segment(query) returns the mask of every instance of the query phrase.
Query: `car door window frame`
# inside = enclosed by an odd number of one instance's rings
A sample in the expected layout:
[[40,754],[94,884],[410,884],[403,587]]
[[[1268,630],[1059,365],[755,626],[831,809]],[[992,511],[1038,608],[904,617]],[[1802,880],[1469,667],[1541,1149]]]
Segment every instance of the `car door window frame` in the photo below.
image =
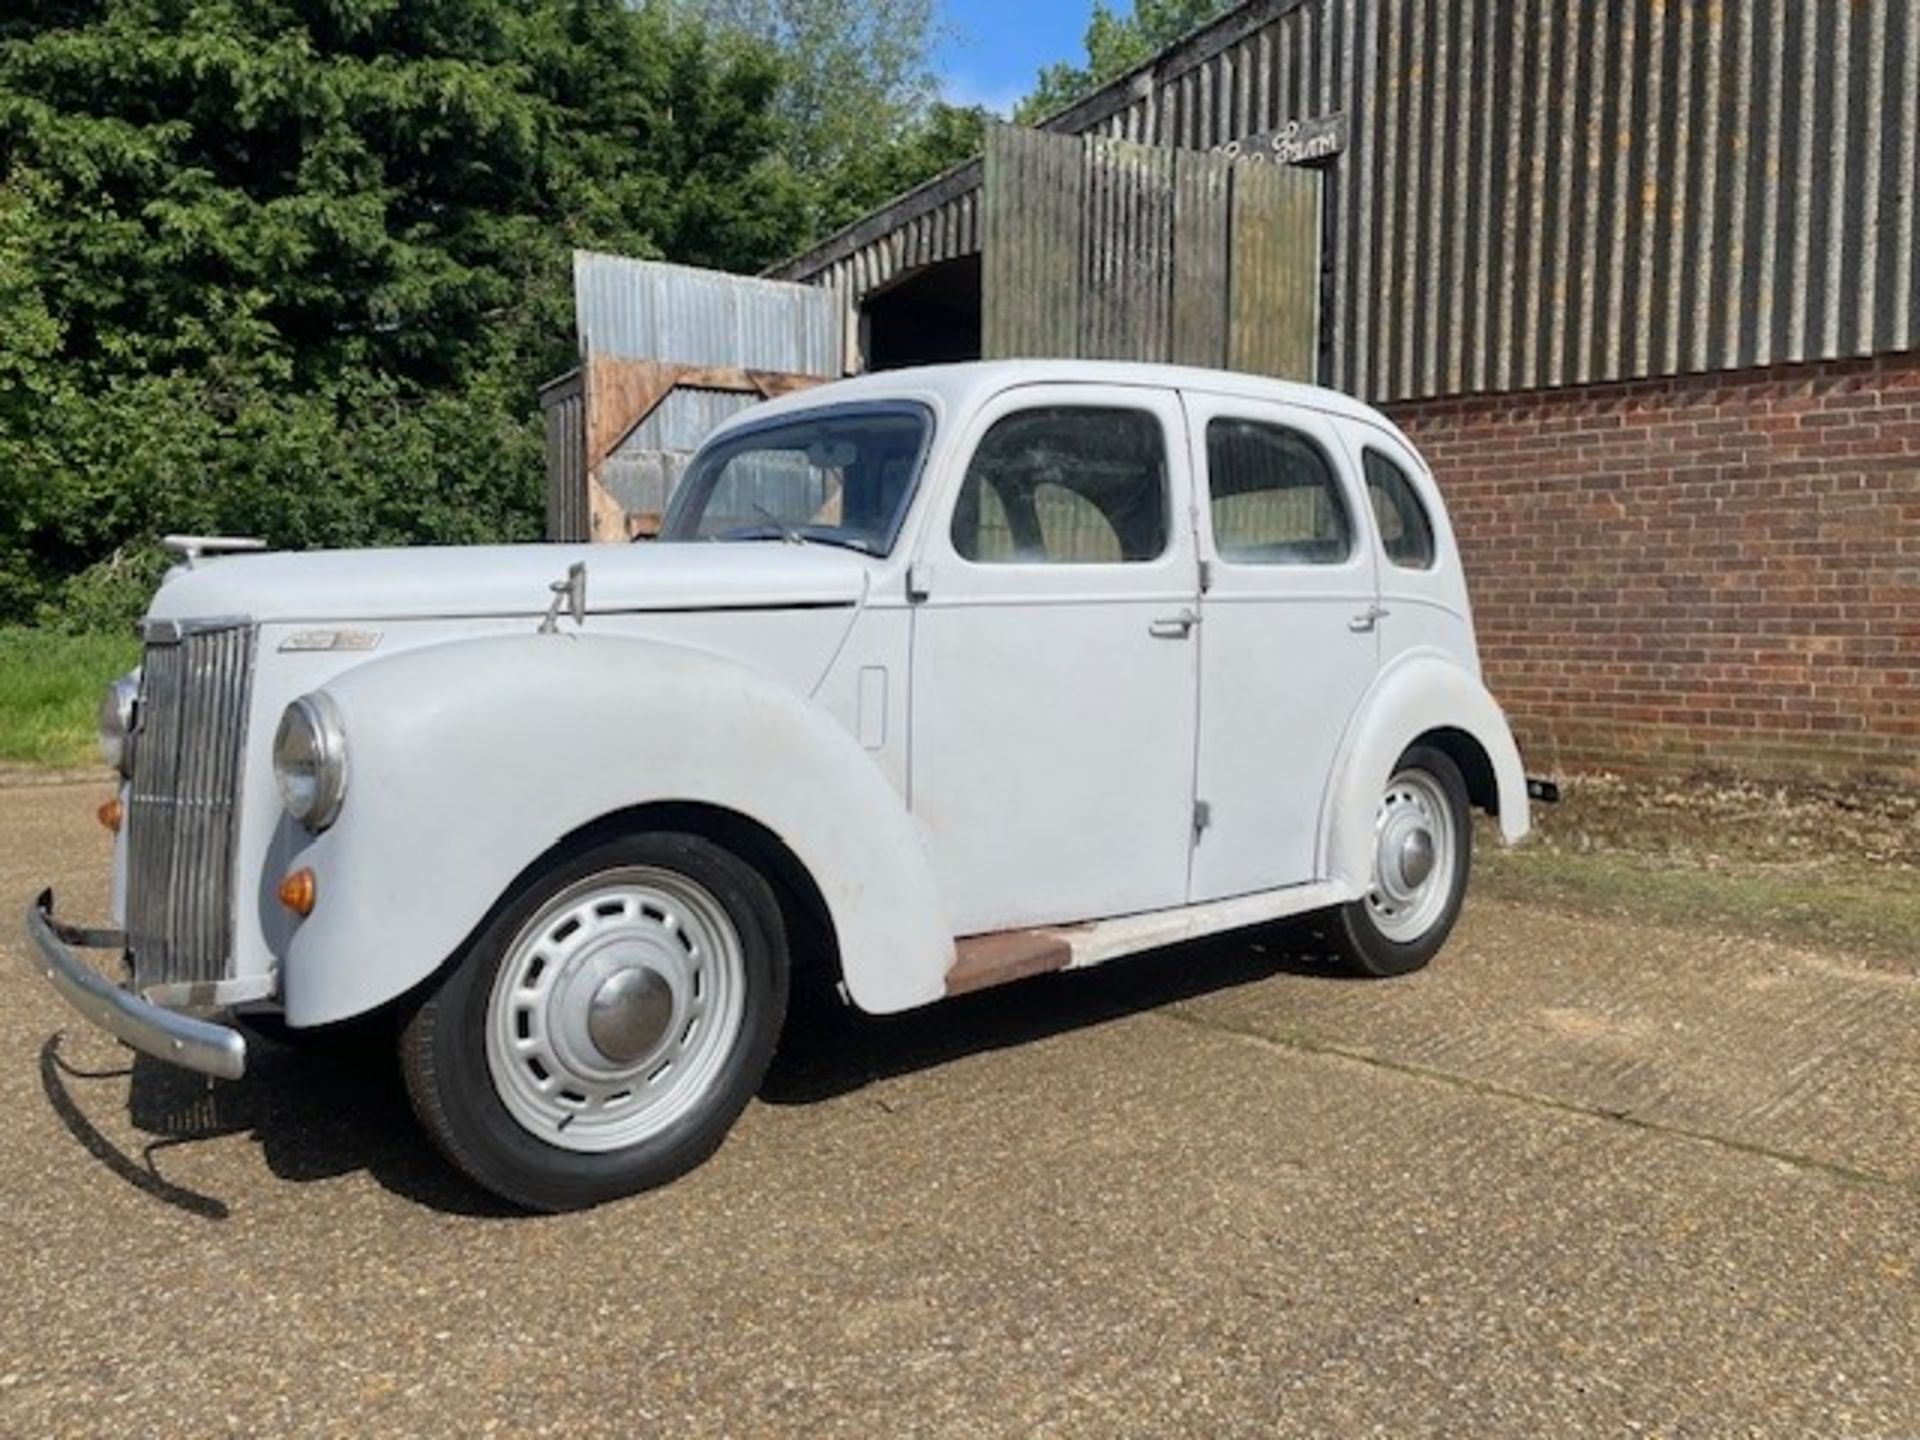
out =
[[[1363,442],[1360,452],[1361,476],[1368,504],[1379,538],[1382,558],[1392,567],[1417,574],[1433,571],[1440,563],[1442,553],[1439,534],[1433,516],[1433,512],[1408,466],[1380,444],[1368,440]],[[1413,505],[1426,538],[1427,557],[1424,563],[1413,563],[1396,557],[1390,548],[1386,533],[1377,511],[1373,511],[1373,483],[1367,468],[1371,459],[1378,459],[1396,475]]]
[[[1122,404],[1081,402],[1044,404],[1012,408],[998,415],[981,433],[966,458],[947,521],[947,540],[961,562],[982,567],[1034,566],[1058,567],[1151,565],[1164,556],[1175,541],[1172,479],[1173,451],[1163,418],[1151,410]],[[1116,560],[1088,560],[1050,554],[1046,549],[1047,527],[1034,500],[1041,484],[1030,485],[1023,495],[1011,496],[992,480],[983,478],[980,495],[992,494],[1002,510],[1017,548],[1010,557],[983,557],[976,549],[972,555],[961,551],[955,531],[968,499],[968,489],[982,451],[1002,426],[1021,417],[1075,412],[1089,417],[1103,412],[1123,414],[1150,426],[1160,448],[1158,463],[1159,543],[1154,553],[1127,556],[1125,537],[1107,509],[1085,491],[1066,486],[1057,487],[1088,505],[1108,526],[1121,553]]]
[[[1114,594],[1117,580],[1127,594],[1194,598],[1198,591],[1198,544],[1193,518],[1195,481],[1185,418],[1177,390],[1159,386],[1057,381],[1012,386],[981,401],[935,461],[929,505],[913,555],[911,586],[917,592],[964,598],[1075,597],[1085,594]],[[1065,407],[1132,410],[1149,415],[1160,427],[1164,463],[1162,480],[1167,508],[1167,539],[1161,555],[1152,560],[1068,563],[1032,562],[979,562],[963,556],[953,542],[952,526],[968,470],[981,442],[998,421],[1017,411]]]
[[[1366,538],[1343,478],[1338,453],[1303,427],[1274,416],[1255,416],[1223,410],[1208,415],[1197,436],[1197,449],[1203,459],[1205,474],[1202,495],[1213,552],[1222,563],[1244,568],[1337,569],[1350,563]],[[1343,522],[1345,551],[1336,559],[1263,558],[1228,552],[1221,546],[1215,508],[1223,498],[1215,494],[1213,445],[1216,426],[1224,423],[1258,427],[1294,438],[1318,458]]]
[[[1367,499],[1347,447],[1332,416],[1279,402],[1193,391],[1186,396],[1194,504],[1200,554],[1208,566],[1229,570],[1249,583],[1263,579],[1290,588],[1313,585],[1316,579],[1330,588],[1348,589],[1358,572],[1372,585],[1378,539]],[[1213,420],[1222,418],[1247,421],[1291,430],[1309,441],[1326,461],[1346,510],[1352,538],[1346,558],[1337,564],[1287,563],[1239,560],[1222,555],[1213,523],[1212,479],[1206,434]]]

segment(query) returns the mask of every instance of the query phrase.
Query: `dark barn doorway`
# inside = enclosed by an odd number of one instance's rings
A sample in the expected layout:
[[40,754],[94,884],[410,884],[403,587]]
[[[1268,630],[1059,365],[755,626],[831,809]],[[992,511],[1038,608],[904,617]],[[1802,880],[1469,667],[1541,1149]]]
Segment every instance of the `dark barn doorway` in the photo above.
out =
[[861,305],[867,369],[875,371],[918,365],[982,359],[982,263],[978,253],[915,268],[884,288],[867,294]]

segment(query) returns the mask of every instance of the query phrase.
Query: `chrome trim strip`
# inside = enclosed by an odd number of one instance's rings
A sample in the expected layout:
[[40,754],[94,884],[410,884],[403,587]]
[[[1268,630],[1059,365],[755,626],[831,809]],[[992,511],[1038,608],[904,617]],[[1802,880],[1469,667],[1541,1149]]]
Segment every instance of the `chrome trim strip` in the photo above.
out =
[[136,627],[140,636],[146,643],[159,645],[176,644],[187,637],[208,632],[244,628],[254,623],[248,616],[216,616],[185,619],[158,619],[146,618],[139,621]]
[[68,945],[109,949],[122,941],[119,932],[66,927],[53,918],[53,895],[50,888],[42,892],[26,911],[26,933],[38,958],[36,967],[75,1010],[131,1047],[159,1059],[218,1078],[241,1079],[246,1069],[246,1043],[241,1033],[230,1027],[167,1010],[116,986],[73,954]]

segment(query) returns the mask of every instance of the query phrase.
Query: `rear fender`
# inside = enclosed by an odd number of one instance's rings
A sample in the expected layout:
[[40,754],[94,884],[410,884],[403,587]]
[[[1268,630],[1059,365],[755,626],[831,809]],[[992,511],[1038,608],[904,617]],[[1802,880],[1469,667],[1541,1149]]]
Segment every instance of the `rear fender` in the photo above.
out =
[[1477,677],[1438,649],[1406,651],[1380,673],[1357,711],[1336,764],[1322,820],[1322,874],[1361,896],[1371,882],[1373,829],[1378,805],[1400,756],[1425,733],[1446,729],[1462,731],[1479,744],[1491,764],[1498,796],[1498,820],[1503,840],[1510,845],[1525,837],[1531,824],[1522,760],[1501,710]]

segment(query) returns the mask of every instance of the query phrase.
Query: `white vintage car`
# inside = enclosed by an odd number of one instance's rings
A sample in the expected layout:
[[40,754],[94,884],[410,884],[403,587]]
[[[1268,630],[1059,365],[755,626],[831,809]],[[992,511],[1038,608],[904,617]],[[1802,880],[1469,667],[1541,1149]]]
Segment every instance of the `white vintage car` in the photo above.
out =
[[[141,668],[109,689],[102,740],[120,774],[111,931],[63,925],[44,894],[26,920],[44,974],[84,1013],[138,1050],[226,1079],[243,1074],[249,1013],[295,1032],[385,1010],[399,1015],[404,1077],[424,1126],[455,1166],[507,1200],[542,1210],[581,1206],[664,1182],[710,1155],[761,1081],[782,1027],[793,965],[828,964],[846,1001],[871,1013],[1318,910],[1342,955],[1367,975],[1398,975],[1427,963],[1452,928],[1469,874],[1470,806],[1491,814],[1509,843],[1529,829],[1529,787],[1503,715],[1480,681],[1466,586],[1439,490],[1408,441],[1373,409],[1329,391],[1198,369],[1077,362],[1003,362],[872,374],[761,405],[717,431],[690,464],[655,544],[188,557],[153,600]],[[129,979],[114,986],[72,952],[85,945],[124,951]]]

